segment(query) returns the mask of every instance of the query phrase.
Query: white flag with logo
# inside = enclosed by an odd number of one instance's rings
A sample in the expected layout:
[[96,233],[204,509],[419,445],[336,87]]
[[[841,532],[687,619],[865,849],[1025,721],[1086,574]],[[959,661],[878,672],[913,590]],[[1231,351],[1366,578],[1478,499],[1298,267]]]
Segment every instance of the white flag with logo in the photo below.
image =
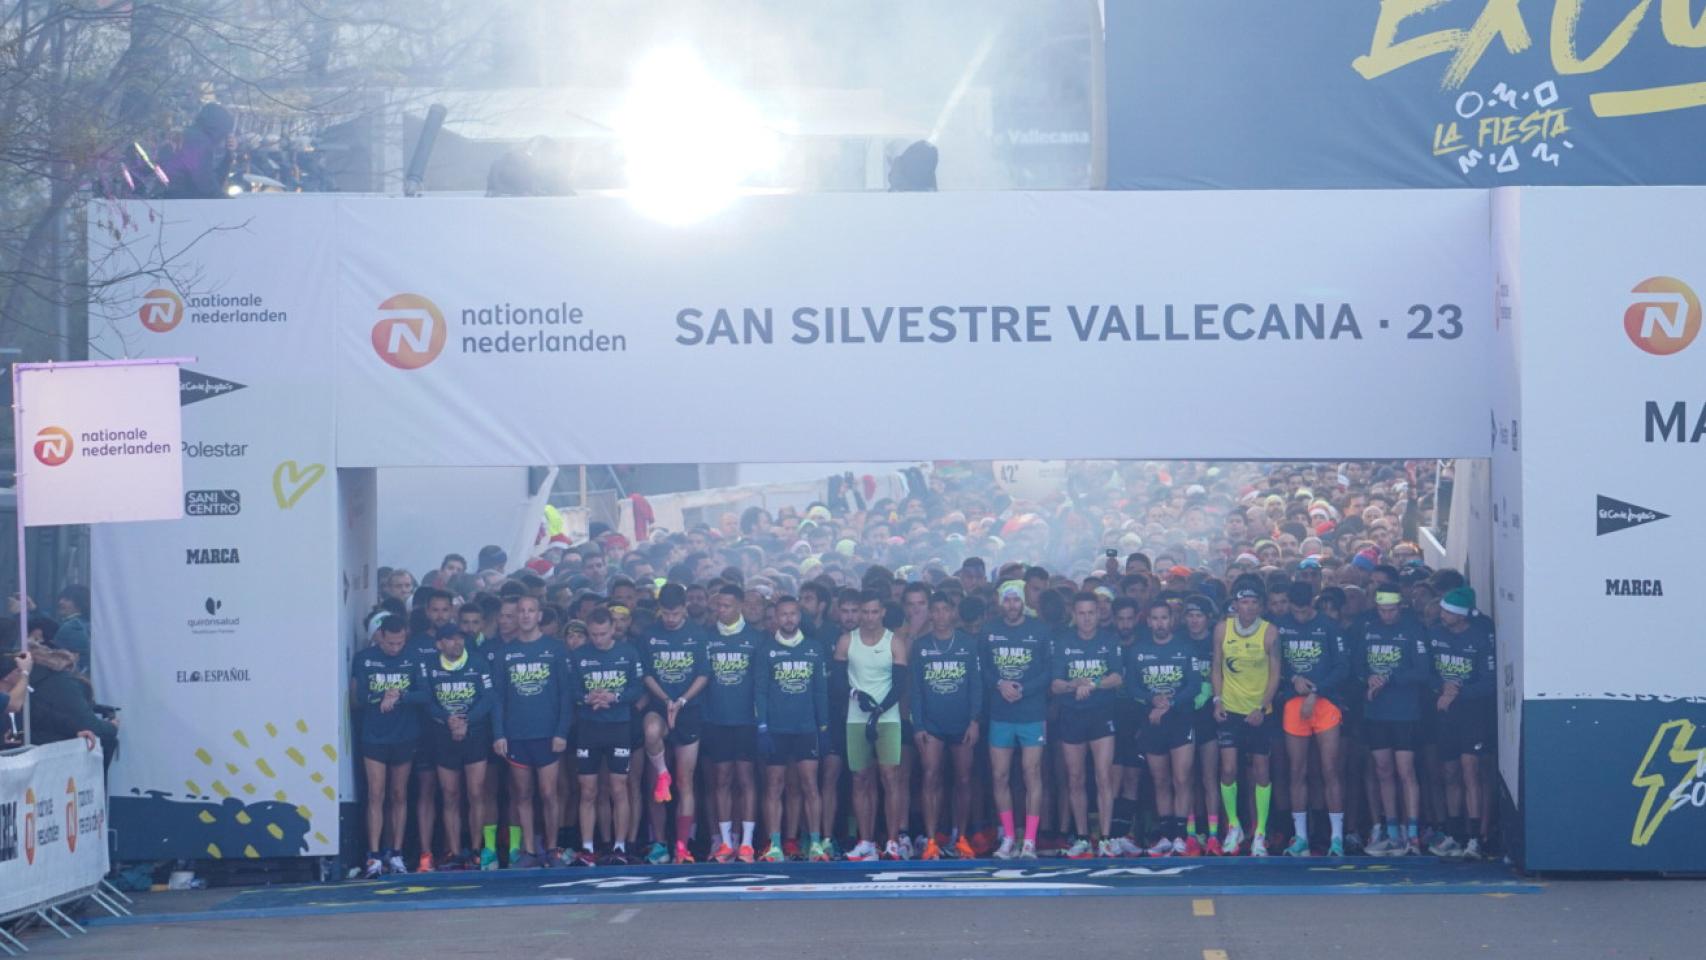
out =
[[174,519],[183,517],[183,499],[179,367],[174,362],[29,364],[14,369],[14,393],[22,416],[16,444],[20,513],[26,526]]

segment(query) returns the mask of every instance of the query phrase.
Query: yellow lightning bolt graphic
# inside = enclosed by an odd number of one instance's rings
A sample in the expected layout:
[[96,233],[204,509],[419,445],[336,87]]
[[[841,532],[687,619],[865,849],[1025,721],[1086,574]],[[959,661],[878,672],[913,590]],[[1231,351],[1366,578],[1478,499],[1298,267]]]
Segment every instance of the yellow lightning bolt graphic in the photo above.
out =
[[1664,774],[1648,770],[1669,735],[1671,744],[1667,756],[1669,762],[1682,767],[1683,783],[1700,766],[1706,747],[1690,748],[1690,740],[1697,727],[1685,718],[1665,722],[1657,729],[1632,781],[1633,786],[1647,791],[1634,822],[1631,838],[1632,846],[1643,847],[1649,843],[1671,808]]

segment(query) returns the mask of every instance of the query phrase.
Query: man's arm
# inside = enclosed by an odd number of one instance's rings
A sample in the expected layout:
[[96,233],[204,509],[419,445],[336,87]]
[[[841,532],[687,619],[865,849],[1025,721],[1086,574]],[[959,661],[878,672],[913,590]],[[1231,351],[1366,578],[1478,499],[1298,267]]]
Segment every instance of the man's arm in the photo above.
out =
[[1282,666],[1276,630],[1271,628],[1264,631],[1264,644],[1268,667],[1268,675],[1262,703],[1264,713],[1271,710],[1281,679]]

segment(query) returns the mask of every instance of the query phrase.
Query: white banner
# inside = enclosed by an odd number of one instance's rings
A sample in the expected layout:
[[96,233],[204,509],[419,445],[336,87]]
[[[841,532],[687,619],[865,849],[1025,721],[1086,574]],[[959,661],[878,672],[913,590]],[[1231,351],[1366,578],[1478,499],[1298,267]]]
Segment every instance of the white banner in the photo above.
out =
[[337,320],[340,465],[385,466],[1003,458],[1484,456],[1491,337],[1488,196],[1480,192],[1054,193],[823,195],[750,198],[713,220],[684,229],[647,221],[619,199],[340,201],[337,235],[340,284]]
[[96,886],[110,868],[106,832],[107,814],[100,748],[90,752],[81,740],[73,739],[0,756],[0,916]]
[[175,519],[183,516],[183,496],[178,368],[174,363],[92,363],[20,365],[14,369],[14,387],[20,409],[17,466],[21,494],[19,508],[25,526]]
[[1523,422],[1521,455],[1524,487],[1526,580],[1546,598],[1525,608],[1525,684],[1528,698],[1706,697],[1706,668],[1697,601],[1706,514],[1698,508],[1706,465],[1706,341],[1701,332],[1706,270],[1698,235],[1706,213],[1706,190],[1673,188],[1640,190],[1589,189],[1524,191],[1521,201],[1524,313],[1545,319],[1546,332],[1523,342]]
[[1528,192],[1508,188],[1493,194],[1493,214],[1495,334],[1492,359],[1493,381],[1487,430],[1491,462],[1492,595],[1478,597],[1478,605],[1495,618],[1499,677],[1499,769],[1509,796],[1521,805],[1522,727],[1525,625],[1523,458],[1522,335],[1525,312],[1521,252],[1521,209]]
[[[162,524],[98,526],[93,531],[92,590],[99,636],[92,672],[101,700],[127,709],[122,748],[111,771],[114,825],[121,859],[324,855],[337,851],[344,671],[334,417],[326,326],[332,311],[334,204],[317,197],[292,197],[280,202],[187,201],[132,209],[128,239],[175,256],[176,283],[151,278],[133,289],[136,310],[95,333],[95,346],[112,355],[195,356],[179,384],[183,423],[183,519]],[[153,320],[163,283],[184,306],[177,323]]]

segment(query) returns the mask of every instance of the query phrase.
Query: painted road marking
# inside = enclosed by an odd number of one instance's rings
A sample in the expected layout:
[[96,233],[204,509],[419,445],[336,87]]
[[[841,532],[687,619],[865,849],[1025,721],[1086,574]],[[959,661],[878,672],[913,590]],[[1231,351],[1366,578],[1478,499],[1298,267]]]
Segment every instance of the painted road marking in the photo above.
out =
[[1202,952],[1203,960],[1228,960],[1228,955],[1227,951],[1219,949],[1204,949]]
[[611,924],[625,924],[629,922],[640,912],[638,908],[626,908],[616,913],[608,922]]
[[1215,905],[1212,899],[1203,898],[1192,900],[1192,908],[1193,916],[1200,917],[1211,917],[1215,916]]

